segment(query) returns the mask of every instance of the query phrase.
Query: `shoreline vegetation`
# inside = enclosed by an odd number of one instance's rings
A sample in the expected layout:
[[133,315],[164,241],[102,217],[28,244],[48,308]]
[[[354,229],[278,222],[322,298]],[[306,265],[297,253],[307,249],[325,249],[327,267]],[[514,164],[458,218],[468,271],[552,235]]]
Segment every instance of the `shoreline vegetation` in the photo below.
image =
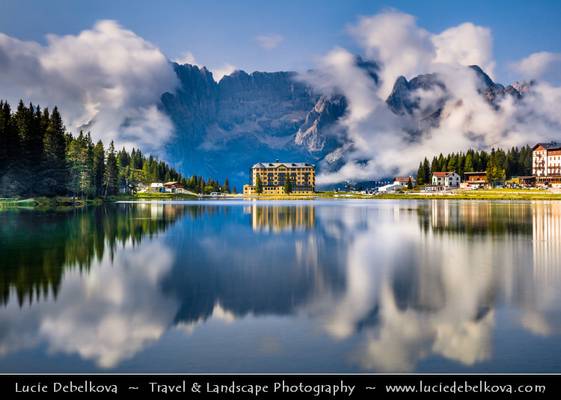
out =
[[227,177],[223,184],[213,179],[200,176],[184,176],[168,163],[134,148],[129,151],[124,148],[117,150],[112,140],[107,147],[101,140],[94,143],[89,132],[80,131],[77,136],[66,130],[60,113],[57,107],[51,110],[30,104],[26,107],[21,100],[14,112],[7,102],[0,100],[0,199],[4,205],[21,205],[22,199],[29,203],[60,203],[64,205],[71,205],[101,202],[123,194],[129,195],[148,189],[155,183],[172,183],[183,188],[187,191],[198,193],[228,192],[237,191],[235,187],[231,190]]
[[331,191],[319,192],[313,195],[262,195],[246,196],[233,194],[216,196],[189,194],[161,193],[141,193],[126,195],[117,195],[106,198],[86,199],[67,197],[40,197],[23,199],[19,198],[0,198],[0,209],[29,209],[46,210],[58,208],[79,208],[123,201],[144,201],[201,200],[225,200],[240,199],[261,201],[282,200],[316,200],[335,199],[339,200],[352,199],[375,200],[505,200],[509,201],[526,200],[561,200],[561,192],[557,193],[548,190],[530,189],[501,189],[460,190],[461,189],[444,193],[428,193],[411,190],[398,193],[377,194],[373,195],[351,192],[335,192]]

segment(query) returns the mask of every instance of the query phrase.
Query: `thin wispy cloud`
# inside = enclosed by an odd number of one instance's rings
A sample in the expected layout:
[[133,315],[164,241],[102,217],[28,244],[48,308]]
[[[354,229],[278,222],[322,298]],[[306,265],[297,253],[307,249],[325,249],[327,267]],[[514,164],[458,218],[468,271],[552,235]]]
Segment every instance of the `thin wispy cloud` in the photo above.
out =
[[265,35],[258,35],[255,39],[259,46],[267,50],[269,50],[273,49],[277,47],[284,41],[284,37],[282,35],[278,34],[269,34]]

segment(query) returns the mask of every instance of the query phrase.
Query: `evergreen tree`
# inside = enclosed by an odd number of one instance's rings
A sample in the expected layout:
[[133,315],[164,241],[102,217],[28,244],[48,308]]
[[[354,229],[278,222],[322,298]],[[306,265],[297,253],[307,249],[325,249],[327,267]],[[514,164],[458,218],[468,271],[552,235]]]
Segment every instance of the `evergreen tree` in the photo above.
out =
[[105,152],[103,144],[100,139],[96,144],[93,150],[93,181],[94,191],[96,196],[102,196],[104,192],[105,166]]
[[473,152],[469,151],[468,152],[465,159],[464,173],[465,172],[475,172],[474,168],[473,157]]
[[423,162],[420,162],[418,169],[416,178],[418,186],[419,185],[425,185],[424,174]]
[[66,150],[65,128],[62,121],[62,118],[56,106],[50,116],[47,109],[44,110],[42,124],[46,126],[43,141],[43,153],[42,166],[39,175],[39,181],[38,191],[45,196],[61,195],[66,192],[67,173]]
[[263,187],[260,175],[258,174],[256,179],[255,190],[257,194],[261,194],[263,191]]
[[224,182],[223,189],[224,192],[226,193],[230,193],[230,186],[228,178],[226,178]]
[[431,165],[431,174],[435,172],[439,172],[440,171],[439,166],[438,159],[435,157],[434,156]]
[[289,176],[287,176],[285,180],[284,188],[284,192],[285,194],[289,194],[292,193],[292,182]]
[[430,184],[431,180],[431,168],[428,160],[425,156],[425,158],[423,162],[423,178],[424,184]]
[[107,152],[106,158],[105,175],[104,184],[105,188],[104,192],[104,196],[113,195],[118,194],[118,172],[115,151],[114,142],[112,141]]
[[457,157],[454,155],[450,155],[447,164],[446,171],[448,172],[452,172],[457,171]]

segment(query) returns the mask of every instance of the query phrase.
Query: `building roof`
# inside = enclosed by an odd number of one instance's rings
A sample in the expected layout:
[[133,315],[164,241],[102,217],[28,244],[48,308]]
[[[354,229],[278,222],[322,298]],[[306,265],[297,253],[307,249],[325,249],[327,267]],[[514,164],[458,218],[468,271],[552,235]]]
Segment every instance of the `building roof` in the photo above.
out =
[[532,150],[536,150],[540,146],[547,150],[560,150],[561,148],[561,143],[555,142],[549,142],[547,143],[537,143],[532,149]]
[[257,163],[252,166],[252,168],[276,168],[282,165],[286,167],[287,168],[297,168],[310,167],[314,167],[314,165],[309,163],[299,162],[294,163],[290,162],[264,162],[260,163]]
[[449,176],[455,174],[455,171],[451,172],[433,172],[432,176],[443,177]]
[[408,177],[395,177],[394,182],[396,181],[399,182],[403,182],[408,183],[410,179],[413,182],[417,181],[416,180],[415,178],[411,176],[406,176]]

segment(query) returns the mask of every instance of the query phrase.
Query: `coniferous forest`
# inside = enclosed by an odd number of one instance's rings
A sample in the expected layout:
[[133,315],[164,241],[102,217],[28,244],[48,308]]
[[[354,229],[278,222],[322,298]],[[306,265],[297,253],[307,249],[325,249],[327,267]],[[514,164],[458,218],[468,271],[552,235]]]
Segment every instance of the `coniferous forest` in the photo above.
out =
[[528,145],[520,148],[514,147],[507,151],[500,149],[493,149],[489,152],[471,149],[466,152],[452,153],[445,156],[441,153],[438,157],[434,157],[430,163],[427,157],[419,165],[417,173],[417,185],[431,184],[431,174],[434,172],[450,172],[455,171],[462,177],[465,172],[473,172],[486,171],[489,182],[497,182],[517,176],[526,176],[531,175],[532,169],[532,150]]
[[197,193],[206,193],[216,191],[230,192],[228,180],[221,184],[214,180],[197,176],[185,177],[166,163],[152,156],[144,155],[139,149],[125,150],[115,150],[114,143],[104,144],[101,140],[94,143],[90,134],[82,132],[75,136],[67,132],[57,106],[52,110],[33,105],[25,106],[21,100],[14,112],[6,101],[0,101],[0,197],[63,196],[69,195],[85,198],[105,197],[133,190],[140,183],[179,181],[188,189]]

